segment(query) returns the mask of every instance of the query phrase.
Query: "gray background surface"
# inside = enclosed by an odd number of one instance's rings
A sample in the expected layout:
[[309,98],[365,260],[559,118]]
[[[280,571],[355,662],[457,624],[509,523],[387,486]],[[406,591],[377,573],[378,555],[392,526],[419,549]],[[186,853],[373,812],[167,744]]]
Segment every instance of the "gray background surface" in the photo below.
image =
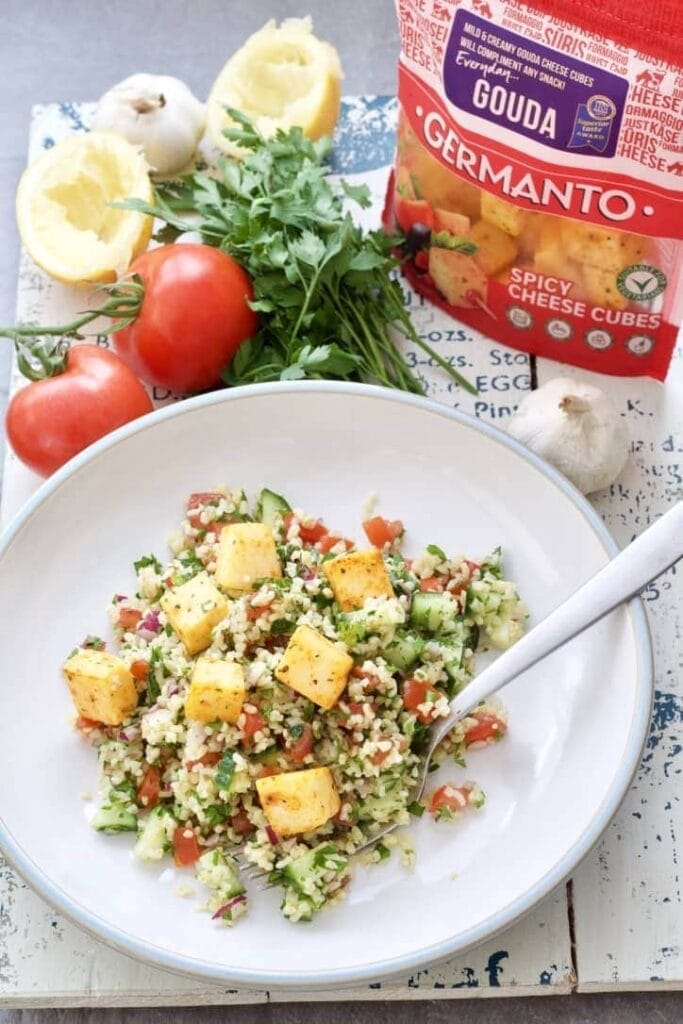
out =
[[[398,41],[392,0],[248,0],[58,0],[0,0],[0,65],[3,74],[0,89],[0,324],[13,323],[17,271],[18,241],[14,218],[14,192],[25,161],[31,104],[38,102],[95,99],[113,83],[136,71],[170,73],[184,79],[202,99],[228,55],[269,18],[313,13],[317,33],[336,44],[345,68],[345,93],[388,93],[394,90]],[[452,1020],[462,1024],[643,1024],[683,1021],[683,993],[554,997],[527,999],[371,1004],[352,1003],[169,1010],[136,1010],[0,1011],[0,1024],[122,1024],[126,1022],[161,1024],[212,1024],[219,1021],[247,1024],[295,1024],[302,1022],[373,1024],[438,1024]],[[0,405],[5,406],[9,344],[0,338]]]

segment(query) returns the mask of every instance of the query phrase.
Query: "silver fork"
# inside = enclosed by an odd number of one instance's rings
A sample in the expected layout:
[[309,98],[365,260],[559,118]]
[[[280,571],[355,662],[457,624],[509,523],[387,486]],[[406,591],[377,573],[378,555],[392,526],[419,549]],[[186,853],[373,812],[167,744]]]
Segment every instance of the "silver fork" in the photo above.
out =
[[[432,728],[429,744],[419,778],[410,796],[410,801],[418,801],[424,793],[433,755],[437,747],[458,722],[485,700],[567,642],[601,619],[618,606],[642,591],[644,587],[683,557],[683,501],[680,501],[513,646],[501,655],[452,700],[448,717],[439,720]],[[398,827],[396,822],[385,826],[356,850],[356,854],[370,848]],[[246,866],[247,877],[253,880],[267,876],[260,868]]]

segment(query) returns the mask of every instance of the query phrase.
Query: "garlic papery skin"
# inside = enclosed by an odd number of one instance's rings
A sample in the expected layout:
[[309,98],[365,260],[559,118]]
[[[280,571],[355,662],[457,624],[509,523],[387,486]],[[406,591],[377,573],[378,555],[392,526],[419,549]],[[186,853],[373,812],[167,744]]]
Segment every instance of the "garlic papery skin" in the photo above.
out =
[[119,83],[102,96],[97,106],[92,126],[94,130],[111,132],[123,136],[131,143],[141,148],[153,173],[164,176],[174,174],[185,169],[191,161],[204,130],[205,107],[182,81],[174,77],[140,73],[133,75]]
[[559,377],[548,382],[525,397],[509,422],[508,433],[560,471],[584,494],[590,494],[611,485],[621,472],[628,458],[630,441],[625,422],[608,396],[598,388],[570,378]]

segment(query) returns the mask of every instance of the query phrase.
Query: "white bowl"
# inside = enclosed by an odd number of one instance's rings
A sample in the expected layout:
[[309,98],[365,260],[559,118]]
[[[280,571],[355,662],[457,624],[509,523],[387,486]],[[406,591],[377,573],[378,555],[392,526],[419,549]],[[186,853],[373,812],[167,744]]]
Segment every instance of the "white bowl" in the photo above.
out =
[[132,858],[130,836],[105,837],[88,827],[82,792],[96,789],[96,757],[69,726],[72,709],[59,667],[85,633],[106,633],[104,608],[114,591],[127,589],[133,558],[150,551],[164,552],[166,539],[181,517],[185,495],[223,482],[255,492],[265,484],[345,533],[360,537],[361,506],[371,491],[378,494],[380,512],[407,524],[409,553],[429,543],[477,556],[502,543],[507,575],[516,580],[535,623],[601,566],[617,549],[591,506],[561,476],[497,429],[427,401],[370,387],[324,383],[260,386],[202,396],[147,416],[96,444],[44,484],[6,532],[0,547],[0,619],[2,623],[0,725],[3,772],[0,842],[9,859],[40,894],[84,928],[123,951],[162,967],[232,984],[291,988],[355,984],[399,973],[463,950],[513,922],[563,880],[598,839],[627,790],[644,742],[651,702],[651,655],[645,619],[639,601],[619,610],[511,685],[503,694],[511,716],[507,740],[470,756],[467,770],[444,769],[448,779],[476,778],[489,797],[483,810],[450,827],[422,819],[411,827],[417,849],[417,866],[409,872],[393,857],[385,866],[357,870],[346,901],[305,926],[280,918],[277,892],[253,893],[248,916],[232,930],[212,921],[174,893],[187,874],[171,868],[141,865]]

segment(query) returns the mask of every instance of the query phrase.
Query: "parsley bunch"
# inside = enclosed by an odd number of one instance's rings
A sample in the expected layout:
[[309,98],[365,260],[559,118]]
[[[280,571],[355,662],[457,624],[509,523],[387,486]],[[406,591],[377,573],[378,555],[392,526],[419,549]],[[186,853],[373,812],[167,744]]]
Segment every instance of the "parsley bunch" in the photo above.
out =
[[347,198],[366,208],[370,203],[367,187],[327,180],[330,139],[310,142],[297,127],[265,140],[240,111],[228,110],[236,126],[225,134],[246,152],[241,161],[222,159],[216,176],[197,172],[156,186],[154,204],[129,199],[124,205],[153,215],[166,223],[158,237],[168,242],[185,230],[199,231],[204,242],[221,248],[243,265],[253,281],[260,328],[256,335],[242,345],[223,375],[227,385],[327,377],[378,383],[418,393],[424,391],[421,382],[412,374],[395,345],[389,330],[393,326],[421,348],[458,383],[473,393],[472,385],[418,335],[404,306],[401,286],[392,273],[398,262],[392,254],[399,239],[389,237],[380,230],[363,232],[343,206]]

